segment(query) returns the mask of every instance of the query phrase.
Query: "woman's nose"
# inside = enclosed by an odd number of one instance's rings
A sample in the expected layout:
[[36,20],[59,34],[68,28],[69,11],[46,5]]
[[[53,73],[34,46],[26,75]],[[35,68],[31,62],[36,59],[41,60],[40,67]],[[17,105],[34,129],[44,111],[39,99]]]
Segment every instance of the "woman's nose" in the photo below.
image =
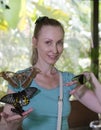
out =
[[58,52],[58,48],[55,44],[52,49],[54,53],[57,53]]

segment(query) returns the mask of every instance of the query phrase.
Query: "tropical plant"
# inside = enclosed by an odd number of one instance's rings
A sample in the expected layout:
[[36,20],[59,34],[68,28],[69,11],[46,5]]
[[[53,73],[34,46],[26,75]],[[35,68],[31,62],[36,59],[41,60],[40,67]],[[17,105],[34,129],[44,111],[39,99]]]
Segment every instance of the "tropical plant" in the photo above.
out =
[[[47,16],[58,19],[60,21],[61,21],[64,26],[65,32],[65,37],[64,46],[65,48],[63,54],[58,62],[56,66],[61,70],[74,72],[76,74],[80,73],[84,71],[90,71],[91,69],[91,44],[92,40],[91,35],[91,6],[90,1],[72,0],[71,1],[67,0],[62,1],[60,0],[53,0],[36,0],[9,0],[7,4],[7,2],[1,4],[0,9],[0,71],[7,70],[18,71],[16,70],[27,68],[25,67],[30,66],[31,38],[33,33],[34,25],[35,20],[40,16],[46,15]],[[0,90],[4,92],[4,87],[6,84],[4,80],[0,79],[1,85]],[[101,71],[101,55],[100,51],[99,61],[100,61],[99,65]],[[100,33],[99,34],[101,33],[101,27],[99,26]],[[100,71],[98,75],[101,75]],[[10,8],[5,8],[8,6]],[[100,1],[100,5],[101,7],[101,3]],[[101,24],[101,19],[100,21]],[[101,39],[101,34],[100,37]],[[101,14],[100,17],[101,18]]]

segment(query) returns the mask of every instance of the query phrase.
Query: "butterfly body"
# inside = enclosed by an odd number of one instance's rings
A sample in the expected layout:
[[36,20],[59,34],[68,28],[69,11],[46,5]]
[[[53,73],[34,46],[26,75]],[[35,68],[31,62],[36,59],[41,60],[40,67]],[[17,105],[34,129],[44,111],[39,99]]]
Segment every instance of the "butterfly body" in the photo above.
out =
[[11,112],[12,111],[17,113],[21,115],[23,114],[21,113],[25,111],[21,108],[24,106],[28,105],[30,101],[30,100],[38,90],[37,88],[33,87],[29,87],[25,89],[20,92],[8,94],[4,96],[0,99],[0,103],[1,102],[13,105],[14,107],[15,108],[11,108]]

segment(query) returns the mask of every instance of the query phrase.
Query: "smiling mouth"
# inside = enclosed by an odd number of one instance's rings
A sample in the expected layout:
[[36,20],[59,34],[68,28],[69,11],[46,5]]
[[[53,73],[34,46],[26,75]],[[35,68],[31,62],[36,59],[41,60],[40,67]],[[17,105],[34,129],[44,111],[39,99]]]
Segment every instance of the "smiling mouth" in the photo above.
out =
[[56,60],[58,58],[58,54],[57,56],[49,56],[51,59]]

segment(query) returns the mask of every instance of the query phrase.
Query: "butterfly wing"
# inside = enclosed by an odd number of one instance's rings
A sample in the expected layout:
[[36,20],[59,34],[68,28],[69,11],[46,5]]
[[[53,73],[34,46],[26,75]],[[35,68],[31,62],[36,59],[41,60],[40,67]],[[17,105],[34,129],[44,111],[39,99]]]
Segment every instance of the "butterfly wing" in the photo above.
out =
[[32,98],[32,96],[39,90],[37,88],[33,87],[29,87],[25,89],[22,91],[22,94],[26,93],[25,94],[28,99]]
[[8,94],[4,96],[0,99],[0,103],[1,102],[9,104],[14,104],[15,100],[13,96],[13,94]]
[[7,80],[9,84],[16,88],[20,86],[24,88],[28,87],[37,74],[38,73],[41,71],[37,68],[33,67],[29,67],[29,68],[23,71],[20,71],[16,73],[10,71],[6,71],[0,72],[0,77],[2,77],[6,80]]
[[79,81],[81,84],[85,84],[87,82],[86,77],[82,74],[79,78]]
[[8,83],[15,87],[19,86],[18,85],[16,81],[14,80],[13,79],[13,78],[15,74],[14,72],[8,71],[2,71],[4,72],[0,72],[0,77],[4,78],[7,82],[8,80]]
[[82,84],[86,83],[86,79],[84,75],[83,74],[79,74],[81,75],[78,75],[72,78],[74,79],[72,79],[73,81],[76,80],[81,84]]
[[37,68],[35,67],[31,67],[27,69],[24,73],[25,76],[26,74],[27,78],[26,79],[22,81],[22,87],[25,88],[29,86],[33,79],[34,77],[35,79],[36,75],[41,71]]
[[0,99],[0,102],[11,104],[19,103],[20,105],[20,101],[21,103],[23,101],[23,97],[25,97],[29,99],[33,97],[32,96],[39,90],[37,88],[33,87],[29,87],[25,89],[20,92],[16,93],[8,94],[4,96]]
[[22,112],[24,112],[23,108],[21,107],[28,104],[29,103],[29,99],[33,97],[32,96],[39,90],[37,88],[33,87],[29,87],[25,89],[20,92],[16,93],[8,94],[4,96],[0,99],[0,102],[7,103],[12,105],[16,108],[11,108],[11,111],[21,115],[22,117]]

